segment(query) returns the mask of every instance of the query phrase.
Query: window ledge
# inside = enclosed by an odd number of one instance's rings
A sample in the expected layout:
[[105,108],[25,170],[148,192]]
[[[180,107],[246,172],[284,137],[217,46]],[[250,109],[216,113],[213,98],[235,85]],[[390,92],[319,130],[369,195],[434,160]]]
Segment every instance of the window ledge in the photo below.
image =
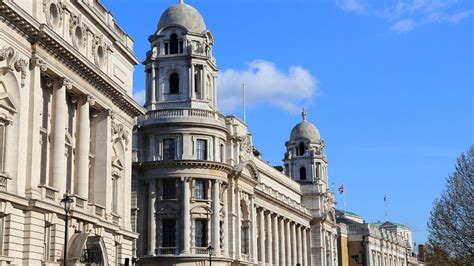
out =
[[192,198],[191,201],[194,202],[201,202],[210,203],[213,201],[209,199],[200,199]]
[[167,202],[178,202],[178,199],[177,198],[169,199],[165,199],[161,198],[160,201]]

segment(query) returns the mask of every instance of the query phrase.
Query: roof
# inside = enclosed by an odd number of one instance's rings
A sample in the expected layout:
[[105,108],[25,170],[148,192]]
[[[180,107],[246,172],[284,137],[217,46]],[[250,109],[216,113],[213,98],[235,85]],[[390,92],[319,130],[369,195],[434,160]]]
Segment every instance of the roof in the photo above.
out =
[[321,138],[319,130],[311,123],[306,120],[306,113],[304,110],[302,113],[302,122],[298,123],[292,130],[290,136],[290,142],[295,142],[299,140],[306,140],[312,142],[312,143],[319,142]]
[[159,33],[163,30],[169,27],[175,26],[184,27],[187,31],[197,33],[204,33],[206,30],[206,26],[203,18],[199,12],[193,7],[187,4],[182,0],[177,4],[173,5],[164,11],[159,21],[157,28],[157,33]]

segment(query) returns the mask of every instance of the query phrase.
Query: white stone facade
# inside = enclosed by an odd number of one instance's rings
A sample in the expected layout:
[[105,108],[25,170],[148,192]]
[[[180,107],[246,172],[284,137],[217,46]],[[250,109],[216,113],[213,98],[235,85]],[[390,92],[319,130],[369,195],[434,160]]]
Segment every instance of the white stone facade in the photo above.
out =
[[[64,232],[68,229],[68,265],[79,264],[85,248],[98,252],[102,263],[114,265],[132,257],[134,241],[139,235],[132,231],[130,216],[130,206],[133,117],[144,113],[144,109],[131,99],[133,66],[138,63],[132,51],[133,42],[114,21],[110,13],[97,1],[48,0],[28,1],[0,0],[0,265],[58,265],[63,262],[64,248]],[[64,224],[65,213],[60,201],[65,193],[70,193],[74,200],[68,228]]]
[[[132,204],[132,218],[141,237],[137,240],[137,254],[142,264],[163,265],[204,265],[211,251],[212,265],[337,265],[336,228],[334,212],[334,197],[327,187],[327,162],[324,152],[324,143],[314,129],[300,135],[296,138],[289,138],[297,145],[302,141],[316,151],[285,158],[285,164],[294,165],[301,163],[307,165],[307,180],[301,180],[287,175],[264,162],[254,146],[246,125],[235,116],[225,116],[217,111],[216,61],[212,54],[214,39],[197,10],[181,1],[165,11],[160,19],[156,32],[149,38],[151,46],[145,62],[147,79],[146,115],[138,119],[136,132],[134,136],[134,156]],[[316,174],[316,161],[321,172]]]

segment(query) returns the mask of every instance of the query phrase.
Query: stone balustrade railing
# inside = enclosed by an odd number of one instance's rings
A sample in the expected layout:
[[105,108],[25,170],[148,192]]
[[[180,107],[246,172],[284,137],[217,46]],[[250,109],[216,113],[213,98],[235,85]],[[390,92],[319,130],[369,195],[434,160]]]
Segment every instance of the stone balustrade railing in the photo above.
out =
[[7,187],[8,177],[6,175],[0,174],[0,191],[4,191],[5,192],[7,191]]
[[159,248],[158,249],[158,254],[161,255],[176,255],[178,254],[177,251],[178,250],[177,247],[161,247]]
[[157,119],[178,118],[206,118],[219,121],[223,123],[225,122],[225,116],[221,113],[209,110],[197,109],[164,109],[162,110],[158,110],[148,111],[146,115],[139,119],[139,123],[149,119]]
[[303,206],[299,203],[283,194],[264,184],[262,184],[260,188],[261,191],[271,197],[290,206],[293,209],[295,209],[308,215],[311,215],[311,211]]
[[368,233],[373,236],[381,239],[388,240],[388,241],[396,243],[402,246],[407,245],[407,239],[393,232],[391,232],[387,230],[376,225],[370,224],[349,224],[348,227],[349,231],[356,233]]

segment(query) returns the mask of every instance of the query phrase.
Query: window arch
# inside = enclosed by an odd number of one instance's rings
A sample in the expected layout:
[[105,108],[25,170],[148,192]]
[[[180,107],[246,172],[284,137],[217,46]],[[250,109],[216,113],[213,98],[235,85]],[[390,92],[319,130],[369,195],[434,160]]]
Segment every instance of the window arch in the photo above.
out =
[[169,82],[170,94],[178,94],[179,92],[179,74],[175,73],[173,73],[170,75]]
[[301,167],[299,171],[300,173],[300,180],[306,180],[306,169],[305,167]]
[[177,54],[179,50],[179,43],[178,38],[176,34],[172,34],[170,38],[170,54]]
[[297,154],[301,156],[305,154],[305,146],[304,142],[300,142],[299,145],[299,154]]

